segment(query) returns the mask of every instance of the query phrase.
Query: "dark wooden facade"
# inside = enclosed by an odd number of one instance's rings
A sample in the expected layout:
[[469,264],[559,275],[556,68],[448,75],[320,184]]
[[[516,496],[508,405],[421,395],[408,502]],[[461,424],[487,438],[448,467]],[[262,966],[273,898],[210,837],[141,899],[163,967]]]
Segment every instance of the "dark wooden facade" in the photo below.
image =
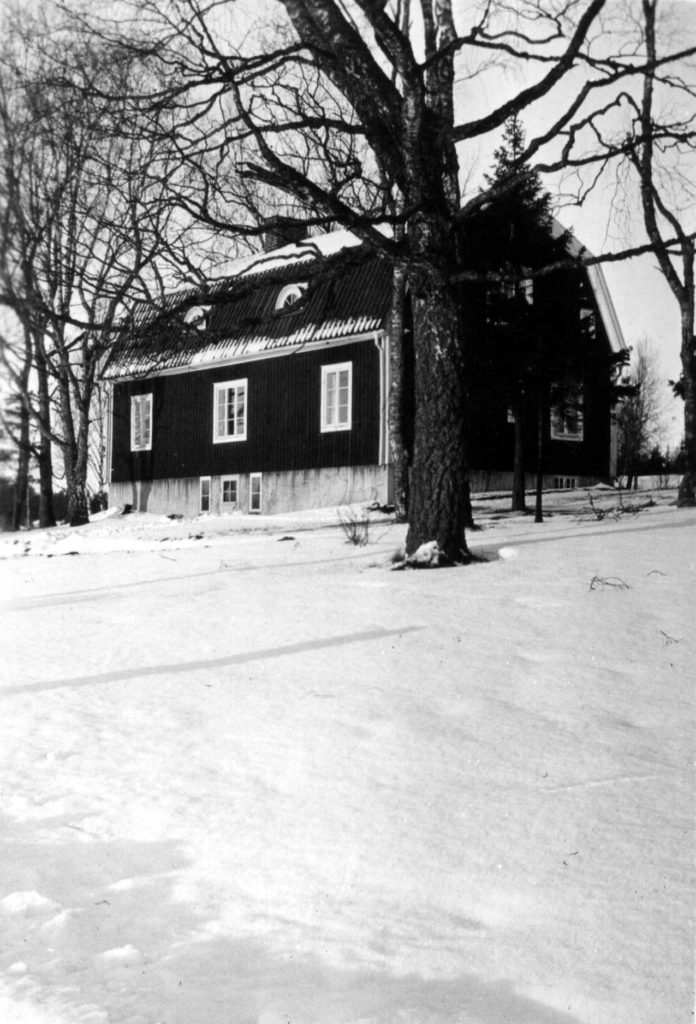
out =
[[[553,439],[551,432],[551,410],[547,405],[543,420],[543,464],[545,473],[580,479],[608,480],[614,471],[612,463],[612,367],[616,346],[611,343],[595,297],[583,270],[571,270],[539,278],[534,285],[534,306],[542,311],[540,319],[544,331],[566,355],[569,376],[575,379],[583,398],[583,440]],[[472,288],[462,294],[463,315],[469,317],[470,377],[467,386],[470,399],[469,463],[474,470],[503,473],[512,471],[515,427],[511,421],[509,396],[496,386],[499,354],[494,345],[484,309],[485,293]],[[528,473],[535,473],[537,462],[537,402],[531,399],[523,404],[524,438],[524,465]]]
[[[372,339],[347,344],[329,345],[308,352],[302,351],[203,370],[187,371],[116,383],[113,392],[112,443],[112,483],[245,473],[281,471],[376,464],[379,456],[380,400],[379,352]],[[321,366],[351,361],[352,365],[352,429],[322,433],[320,427]],[[219,382],[247,378],[247,440],[226,443],[213,443],[214,385]],[[130,451],[130,399],[134,394],[153,394],[153,426],[151,451]]]

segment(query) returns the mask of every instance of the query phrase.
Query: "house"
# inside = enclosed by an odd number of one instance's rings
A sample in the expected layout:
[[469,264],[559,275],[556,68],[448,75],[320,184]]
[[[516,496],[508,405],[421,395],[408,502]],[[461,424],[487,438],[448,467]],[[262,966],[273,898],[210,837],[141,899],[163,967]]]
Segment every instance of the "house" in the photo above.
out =
[[[232,275],[204,290],[176,294],[164,311],[140,310],[110,355],[103,374],[109,385],[109,503],[152,512],[190,514],[239,510],[268,513],[391,499],[388,420],[390,271],[384,260],[363,253],[358,238],[341,230],[240,261]],[[551,411],[547,483],[583,483],[612,475],[608,355],[624,346],[601,271],[594,270],[579,284],[566,286],[575,319],[592,319],[591,346],[598,358],[589,360],[581,395],[582,408]],[[491,402],[472,438],[473,486],[509,486],[512,463],[506,410]]]
[[[616,381],[627,349],[600,265],[570,266],[514,284],[501,280],[497,286],[462,285],[460,295],[469,350],[469,405],[472,418],[470,447],[471,487],[474,492],[511,489],[516,417],[523,421],[521,448],[527,490],[535,486],[540,438],[540,395],[543,399],[541,434],[543,481],[545,488],[577,487],[612,481],[616,474],[617,433],[613,410],[617,399]],[[551,227],[572,258],[592,255],[555,221]],[[511,306],[514,311],[505,323]]]

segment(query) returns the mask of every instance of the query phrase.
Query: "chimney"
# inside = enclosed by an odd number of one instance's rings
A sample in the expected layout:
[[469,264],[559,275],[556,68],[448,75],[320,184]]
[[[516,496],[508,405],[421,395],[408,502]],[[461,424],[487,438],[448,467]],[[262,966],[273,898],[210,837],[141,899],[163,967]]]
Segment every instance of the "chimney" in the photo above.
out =
[[295,221],[289,221],[286,223],[276,223],[273,227],[269,227],[262,235],[264,252],[268,253],[289,244],[295,244],[303,240],[307,237],[307,226],[301,222]]

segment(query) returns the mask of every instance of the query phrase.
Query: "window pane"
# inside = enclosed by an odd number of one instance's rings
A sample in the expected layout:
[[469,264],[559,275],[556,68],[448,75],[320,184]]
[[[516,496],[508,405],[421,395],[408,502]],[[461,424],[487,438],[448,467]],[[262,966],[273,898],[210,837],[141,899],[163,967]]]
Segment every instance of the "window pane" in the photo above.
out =
[[328,373],[326,379],[326,421],[329,426],[335,424],[336,410],[336,373]]
[[233,433],[240,434],[240,435],[244,433],[245,414],[245,388],[238,388],[236,391],[236,418]]
[[224,436],[226,432],[225,427],[225,408],[226,394],[224,390],[220,389],[216,391],[217,407],[217,436]]
[[134,425],[133,433],[134,441],[134,446],[138,448],[142,447],[142,435],[141,422],[140,403],[138,399],[134,399],[132,410],[133,411]]
[[151,448],[152,394],[133,396],[131,400],[131,428],[132,450],[138,450]]
[[200,512],[208,512],[210,509],[210,491],[211,483],[210,478],[200,478]]
[[261,499],[261,475],[251,475],[250,480],[250,511],[260,511]]
[[227,407],[226,420],[226,428],[225,433],[228,435],[234,435],[235,431],[235,389],[230,387],[227,391],[226,409]]

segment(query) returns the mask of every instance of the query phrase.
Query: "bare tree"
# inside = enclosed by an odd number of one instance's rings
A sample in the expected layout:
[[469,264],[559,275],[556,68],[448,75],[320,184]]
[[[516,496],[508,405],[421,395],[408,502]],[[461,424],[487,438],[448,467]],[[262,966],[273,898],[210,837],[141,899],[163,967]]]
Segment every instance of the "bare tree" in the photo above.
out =
[[[0,357],[43,439],[59,447],[65,472],[69,521],[75,526],[88,520],[86,485],[88,467],[90,411],[100,363],[134,297],[159,289],[156,261],[162,254],[173,214],[165,204],[161,181],[173,168],[171,151],[163,155],[159,132],[138,131],[138,109],[130,99],[138,67],[122,53],[61,36],[61,46],[48,53],[43,44],[48,26],[34,23],[14,26],[8,31],[0,69],[0,165],[3,171],[0,192],[0,301],[10,312],[19,330],[1,337]],[[103,99],[100,88],[109,81],[113,98]]]
[[[643,221],[661,271],[679,305],[681,332],[681,376],[678,389],[684,401],[684,441],[685,469],[679,489],[678,502],[680,506],[696,506],[696,359],[695,278],[696,232],[686,224],[689,208],[674,202],[674,191],[661,175],[658,163],[664,155],[696,154],[693,124],[696,88],[679,78],[680,91],[691,101],[690,112],[684,114],[669,112],[668,120],[658,117],[656,92],[658,85],[656,67],[658,59],[657,24],[658,0],[642,0],[648,63],[637,120],[639,142],[630,155],[639,176]],[[687,189],[686,193],[693,216],[693,185],[684,174],[684,168],[677,165],[676,170]],[[682,187],[682,205],[685,191]]]
[[637,485],[638,466],[641,459],[647,456],[653,446],[659,442],[663,433],[663,409],[662,383],[654,349],[644,338],[631,353],[631,366],[622,381],[623,393],[617,412],[618,440],[618,473],[621,478],[625,477],[627,489]]

